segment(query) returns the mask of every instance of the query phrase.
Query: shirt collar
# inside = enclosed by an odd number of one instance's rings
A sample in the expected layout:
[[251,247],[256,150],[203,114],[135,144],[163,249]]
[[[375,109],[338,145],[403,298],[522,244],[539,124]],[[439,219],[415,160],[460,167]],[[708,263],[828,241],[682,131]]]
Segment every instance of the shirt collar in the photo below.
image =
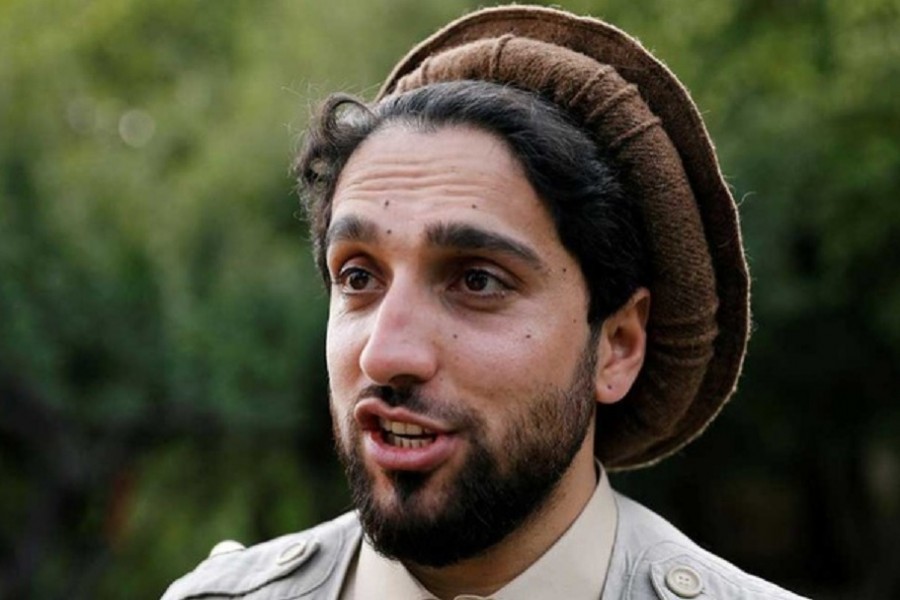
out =
[[[557,600],[561,598],[599,598],[602,593],[614,541],[618,514],[615,501],[605,472],[598,462],[598,483],[593,494],[580,514],[569,528],[536,562],[501,589],[489,597],[462,594],[454,600],[479,600],[486,597],[495,600],[517,600],[523,598],[538,600]],[[360,592],[364,590],[377,590],[378,597],[417,600],[434,600],[434,596],[418,582],[400,562],[379,555],[364,537],[361,545],[355,570],[349,574],[351,580],[344,587]]]

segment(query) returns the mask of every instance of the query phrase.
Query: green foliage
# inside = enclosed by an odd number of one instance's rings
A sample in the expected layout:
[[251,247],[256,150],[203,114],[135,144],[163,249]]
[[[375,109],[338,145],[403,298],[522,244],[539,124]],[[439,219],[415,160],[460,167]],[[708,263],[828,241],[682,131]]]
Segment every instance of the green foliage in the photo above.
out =
[[[170,580],[190,568],[222,537],[250,543],[302,527],[349,506],[331,454],[322,351],[326,298],[309,256],[287,168],[310,106],[334,90],[372,95],[392,64],[412,43],[478,3],[461,0],[433,3],[405,0],[321,2],[222,0],[209,4],[170,0],[0,1],[0,453],[0,597],[156,597]],[[733,558],[816,592],[844,587],[856,597],[889,597],[893,572],[869,555],[890,552],[891,535],[900,535],[900,411],[893,400],[900,358],[900,203],[900,109],[900,6],[891,0],[644,0],[571,0],[565,8],[606,18],[645,41],[691,89],[718,144],[721,162],[740,202],[754,282],[755,333],[739,397],[702,441],[650,473],[624,476],[619,483]],[[787,534],[794,542],[771,546],[759,541]],[[684,485],[703,477],[709,487]]]

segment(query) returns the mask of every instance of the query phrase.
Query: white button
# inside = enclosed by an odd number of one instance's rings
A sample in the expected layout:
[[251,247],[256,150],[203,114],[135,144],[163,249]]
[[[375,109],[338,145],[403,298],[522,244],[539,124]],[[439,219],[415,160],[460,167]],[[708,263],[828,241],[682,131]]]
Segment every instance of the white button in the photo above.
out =
[[703,584],[700,574],[692,568],[682,565],[671,568],[665,578],[666,586],[677,595],[682,598],[694,598],[702,592]]
[[210,552],[209,557],[211,557],[236,551],[244,550],[245,546],[237,541],[231,540],[224,540],[215,545]]
[[277,560],[277,564],[283,565],[296,560],[303,556],[306,550],[307,546],[306,542],[300,541],[290,545],[281,552]]

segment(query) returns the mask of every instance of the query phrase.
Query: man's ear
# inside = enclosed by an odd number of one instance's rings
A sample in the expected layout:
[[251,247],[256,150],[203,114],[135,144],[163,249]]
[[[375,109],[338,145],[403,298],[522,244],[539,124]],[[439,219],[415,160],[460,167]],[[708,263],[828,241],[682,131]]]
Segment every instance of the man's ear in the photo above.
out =
[[639,288],[620,309],[605,319],[602,325],[597,342],[597,363],[595,377],[595,399],[602,404],[612,404],[622,399],[632,386],[642,367],[646,350],[646,328],[650,307],[650,292],[645,288]]

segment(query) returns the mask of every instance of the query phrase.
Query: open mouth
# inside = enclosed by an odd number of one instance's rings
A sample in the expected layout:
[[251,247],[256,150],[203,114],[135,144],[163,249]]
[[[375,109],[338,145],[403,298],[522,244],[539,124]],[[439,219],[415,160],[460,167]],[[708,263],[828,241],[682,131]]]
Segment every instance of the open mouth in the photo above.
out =
[[402,448],[421,448],[429,445],[435,441],[437,433],[428,429],[415,424],[399,421],[393,421],[382,417],[379,420],[379,424],[382,434],[383,440],[389,445]]

